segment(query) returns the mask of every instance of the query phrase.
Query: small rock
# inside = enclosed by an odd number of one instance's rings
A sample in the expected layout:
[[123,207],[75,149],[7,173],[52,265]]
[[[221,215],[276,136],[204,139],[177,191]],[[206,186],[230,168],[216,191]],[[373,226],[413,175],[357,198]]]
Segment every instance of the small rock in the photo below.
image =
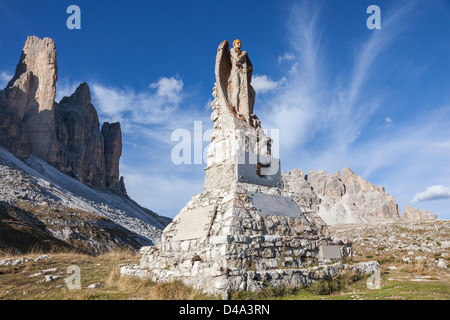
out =
[[20,258],[18,259],[11,264],[14,266],[18,265],[26,260],[25,259],[25,258]]
[[42,255],[35,259],[36,262],[44,259],[51,259],[52,257],[48,255]]
[[102,285],[102,283],[94,283],[96,284],[92,284],[87,287],[91,289],[96,288],[100,288]]
[[390,269],[388,270],[394,270],[398,268],[395,266],[390,266],[386,268]]
[[45,282],[51,282],[56,280],[62,277],[63,276],[61,276],[45,275],[44,283]]
[[443,268],[447,268],[447,264],[445,263],[444,259],[439,259],[439,261],[437,265],[438,267]]
[[7,266],[12,264],[14,262],[10,259],[3,259],[5,260],[1,260],[0,263],[1,266]]
[[33,277],[39,276],[43,274],[39,272],[40,273],[35,273],[29,276],[30,278]]

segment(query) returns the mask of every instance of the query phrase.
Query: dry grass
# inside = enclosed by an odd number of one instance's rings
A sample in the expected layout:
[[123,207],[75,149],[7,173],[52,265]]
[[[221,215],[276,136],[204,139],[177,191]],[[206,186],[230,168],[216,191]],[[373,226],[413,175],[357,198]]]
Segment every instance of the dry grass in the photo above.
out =
[[[214,299],[214,297],[202,294],[189,287],[187,287],[180,282],[160,283],[156,284],[148,280],[143,280],[133,277],[126,277],[120,276],[120,266],[127,263],[139,263],[140,257],[137,252],[125,249],[116,249],[97,256],[88,255],[77,252],[58,252],[52,253],[35,251],[24,256],[13,253],[8,255],[4,254],[1,259],[8,259],[15,260],[21,257],[34,259],[43,254],[50,255],[50,259],[22,263],[16,266],[0,266],[0,300],[171,300]],[[78,265],[81,272],[81,289],[68,289],[63,279],[71,275],[65,272],[70,265]],[[43,282],[44,276],[43,269],[58,269],[48,274],[62,277],[52,282]],[[87,287],[95,283],[101,283],[101,287],[93,289]],[[43,273],[38,276],[32,276],[37,273]]]

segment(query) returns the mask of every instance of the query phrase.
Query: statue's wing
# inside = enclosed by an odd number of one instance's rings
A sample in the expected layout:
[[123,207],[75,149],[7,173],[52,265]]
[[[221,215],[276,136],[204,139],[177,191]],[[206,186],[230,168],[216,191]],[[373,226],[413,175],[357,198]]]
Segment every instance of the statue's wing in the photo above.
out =
[[230,106],[228,98],[228,81],[231,71],[231,62],[229,52],[229,43],[225,40],[219,45],[216,58],[215,72],[216,80],[216,85],[220,100],[226,104],[228,108],[231,108],[234,112],[234,109]]
[[248,84],[250,85],[252,77],[253,71],[253,66],[249,57],[247,53],[247,68],[248,66],[250,70],[247,72],[248,78]]

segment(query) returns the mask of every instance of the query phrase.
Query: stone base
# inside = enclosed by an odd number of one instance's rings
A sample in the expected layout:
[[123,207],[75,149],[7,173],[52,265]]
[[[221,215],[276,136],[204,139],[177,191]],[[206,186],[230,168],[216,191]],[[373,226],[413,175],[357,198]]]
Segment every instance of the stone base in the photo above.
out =
[[[319,251],[322,260],[326,260],[321,247],[333,247],[334,257],[351,257],[351,242],[330,239],[325,225],[318,224],[298,207],[298,215],[293,214],[298,201],[290,193],[278,188],[236,182],[227,188],[222,188],[204,192],[195,196],[164,230],[161,245],[141,248],[142,258],[139,267],[123,267],[122,274],[149,278],[156,282],[164,282],[178,280],[205,293],[222,295],[225,299],[233,291],[263,289],[266,285],[295,287],[308,285],[321,277],[326,277],[338,270],[351,268],[343,265],[323,266],[318,269],[312,268],[319,262]],[[275,206],[283,205],[287,202],[289,216],[278,214]],[[279,215],[269,215],[264,212],[274,212]],[[266,202],[260,200],[267,196]],[[261,202],[267,206],[261,208]],[[255,203],[254,198],[260,199]]]
[[181,281],[186,285],[191,286],[195,289],[207,294],[218,295],[224,299],[228,299],[231,292],[236,291],[255,291],[262,290],[267,287],[283,287],[290,288],[305,287],[310,285],[316,281],[322,279],[331,279],[336,276],[348,272],[354,272],[355,274],[368,275],[378,272],[381,269],[377,261],[370,261],[351,265],[343,264],[339,262],[331,265],[323,265],[302,269],[274,269],[262,271],[254,271],[243,269],[228,270],[225,272],[210,270],[200,270],[198,265],[194,268],[189,268],[187,263],[184,270],[173,271],[168,269],[160,269],[152,270],[142,269],[141,266],[133,265],[122,266],[120,272],[122,276],[129,276],[138,277],[141,279],[149,279],[155,282],[170,282],[176,280]]

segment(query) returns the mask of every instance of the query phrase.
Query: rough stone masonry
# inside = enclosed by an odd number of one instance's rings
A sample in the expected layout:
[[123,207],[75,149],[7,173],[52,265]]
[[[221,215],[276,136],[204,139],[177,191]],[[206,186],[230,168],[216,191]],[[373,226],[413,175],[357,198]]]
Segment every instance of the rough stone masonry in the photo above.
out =
[[241,290],[256,291],[268,286],[278,287],[282,286],[291,287],[306,286],[321,278],[330,278],[346,270],[353,270],[360,273],[374,273],[379,267],[377,262],[347,265],[340,263],[326,264],[352,255],[351,242],[344,240],[334,240],[330,238],[326,225],[318,216],[302,209],[297,195],[282,188],[280,160],[272,157],[271,146],[272,141],[265,133],[257,116],[253,113],[254,93],[251,83],[252,65],[246,51],[240,51],[240,43],[230,51],[228,41],[223,41],[218,48],[215,68],[216,82],[214,87],[211,120],[215,123],[209,150],[203,192],[194,196],[163,232],[161,245],[141,248],[142,258],[139,266],[128,265],[121,268],[121,274],[151,279],[156,282],[179,280],[205,293],[221,295],[225,300],[232,291]]

